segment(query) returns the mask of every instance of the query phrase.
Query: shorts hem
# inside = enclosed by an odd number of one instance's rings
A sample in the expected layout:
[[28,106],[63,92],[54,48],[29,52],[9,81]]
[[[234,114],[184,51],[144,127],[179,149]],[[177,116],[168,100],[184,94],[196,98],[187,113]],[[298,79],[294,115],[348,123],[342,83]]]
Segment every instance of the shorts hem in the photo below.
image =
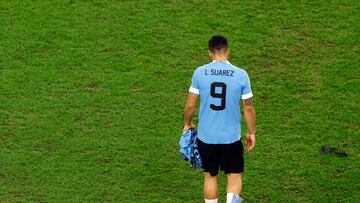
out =
[[240,174],[244,172],[244,170],[228,170],[223,172],[226,174],[232,173],[239,174]]

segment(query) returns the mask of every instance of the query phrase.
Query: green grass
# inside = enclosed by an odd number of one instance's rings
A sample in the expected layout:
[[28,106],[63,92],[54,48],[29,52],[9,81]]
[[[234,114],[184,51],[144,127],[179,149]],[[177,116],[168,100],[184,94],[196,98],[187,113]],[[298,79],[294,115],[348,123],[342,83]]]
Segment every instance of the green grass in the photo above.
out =
[[[0,5],[0,202],[173,202],[202,202],[202,173],[189,168],[187,162],[181,160],[178,151],[178,143],[183,123],[182,114],[192,73],[195,68],[208,62],[207,41],[213,34],[223,34],[228,37],[232,53],[230,61],[248,71],[251,79],[257,113],[257,144],[254,152],[246,155],[242,197],[251,202],[360,202],[360,196],[360,45],[360,5],[359,1],[201,1],[164,0],[128,1],[9,1],[1,0]],[[326,144],[343,149],[350,155],[344,158],[320,154],[320,147]],[[221,175],[221,202],[225,195],[225,176]]]

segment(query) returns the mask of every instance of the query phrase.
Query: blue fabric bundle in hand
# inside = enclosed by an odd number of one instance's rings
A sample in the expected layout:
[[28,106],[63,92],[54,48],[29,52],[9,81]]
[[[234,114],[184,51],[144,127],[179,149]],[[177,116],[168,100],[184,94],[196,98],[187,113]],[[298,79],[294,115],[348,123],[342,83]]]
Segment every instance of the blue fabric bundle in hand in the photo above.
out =
[[200,154],[197,145],[197,129],[190,129],[188,130],[183,132],[179,142],[180,148],[180,154],[183,159],[187,161],[191,160],[190,161],[190,165],[195,168],[202,169],[202,164]]

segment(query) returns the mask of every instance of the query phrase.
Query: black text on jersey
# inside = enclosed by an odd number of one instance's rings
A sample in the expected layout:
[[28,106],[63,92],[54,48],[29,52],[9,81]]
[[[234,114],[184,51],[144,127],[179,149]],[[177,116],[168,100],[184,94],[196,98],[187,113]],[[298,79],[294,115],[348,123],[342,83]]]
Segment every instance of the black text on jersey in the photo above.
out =
[[224,76],[233,77],[234,71],[235,70],[230,70],[214,69],[210,69],[210,71],[209,71],[205,69],[205,75],[211,75],[220,76]]

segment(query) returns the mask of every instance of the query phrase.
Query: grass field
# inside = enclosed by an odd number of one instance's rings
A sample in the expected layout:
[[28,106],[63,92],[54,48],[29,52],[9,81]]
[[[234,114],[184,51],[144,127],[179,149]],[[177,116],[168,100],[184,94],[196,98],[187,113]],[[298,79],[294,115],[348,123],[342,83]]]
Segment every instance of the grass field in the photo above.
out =
[[[242,196],[248,202],[360,202],[360,1],[343,0],[319,1],[203,1],[199,0],[93,1],[68,0],[64,1],[12,1],[0,0],[0,202],[202,202],[202,173],[189,168],[188,163],[181,160],[178,151],[178,142],[183,124],[182,114],[192,73],[195,68],[210,61],[207,54],[207,40],[214,34],[223,34],[229,39],[232,63],[247,70],[251,78],[257,115],[257,144],[255,150],[245,156],[246,164],[243,179],[244,186]],[[345,158],[320,154],[320,146],[327,144],[345,150],[349,155]],[[224,202],[225,190],[225,175],[220,175],[221,185],[220,201]]]

